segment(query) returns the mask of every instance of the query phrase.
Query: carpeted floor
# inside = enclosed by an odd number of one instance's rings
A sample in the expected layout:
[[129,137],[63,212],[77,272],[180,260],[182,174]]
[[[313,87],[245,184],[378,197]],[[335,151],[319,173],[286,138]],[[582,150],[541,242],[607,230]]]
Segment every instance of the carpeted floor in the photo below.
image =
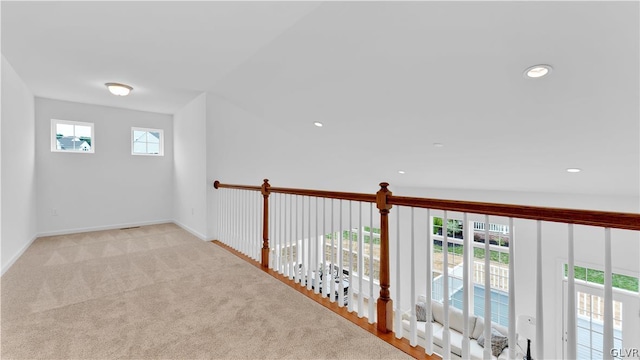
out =
[[42,238],[37,240],[1,279],[1,359],[184,359],[207,358],[242,359],[314,359],[319,358],[368,359],[393,359],[410,358],[404,353],[318,304],[214,244],[201,241],[173,224],[164,224],[124,230],[115,230]]

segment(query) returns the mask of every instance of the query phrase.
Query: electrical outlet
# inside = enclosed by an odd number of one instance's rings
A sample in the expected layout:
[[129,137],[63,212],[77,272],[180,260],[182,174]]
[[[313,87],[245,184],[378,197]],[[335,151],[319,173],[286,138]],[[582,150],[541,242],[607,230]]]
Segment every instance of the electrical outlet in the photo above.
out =
[[58,212],[56,208],[52,208],[51,213],[52,216],[58,216]]

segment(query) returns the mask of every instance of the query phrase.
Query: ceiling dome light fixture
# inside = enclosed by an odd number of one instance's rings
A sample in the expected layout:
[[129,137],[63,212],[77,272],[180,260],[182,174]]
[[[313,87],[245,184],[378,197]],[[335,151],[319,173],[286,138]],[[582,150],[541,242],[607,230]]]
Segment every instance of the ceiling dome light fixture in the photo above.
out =
[[549,65],[539,64],[541,65],[535,65],[530,67],[526,69],[524,73],[525,77],[532,78],[539,78],[543,77],[547,75],[552,71],[552,67]]
[[113,83],[109,82],[111,83],[105,83],[105,85],[112,94],[118,96],[127,96],[133,88],[130,86],[125,84],[117,83]]
[[399,170],[398,173],[401,174],[405,174],[405,171],[401,170]]
[[323,127],[323,123],[319,122],[314,122],[314,125],[317,127]]
[[581,171],[581,169],[577,168],[567,168],[566,171],[570,173],[577,173]]

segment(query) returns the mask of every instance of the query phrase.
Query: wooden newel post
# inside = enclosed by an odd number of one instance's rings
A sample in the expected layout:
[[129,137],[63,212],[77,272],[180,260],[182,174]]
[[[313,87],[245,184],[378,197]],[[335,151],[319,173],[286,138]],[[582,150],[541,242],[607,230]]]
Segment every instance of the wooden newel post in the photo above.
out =
[[390,185],[386,182],[380,183],[381,188],[376,194],[376,203],[380,213],[380,221],[381,225],[380,242],[380,295],[377,301],[377,329],[382,332],[387,333],[392,331],[393,317],[393,311],[392,302],[389,289],[390,285],[389,258],[389,237],[388,214],[392,206],[387,203],[387,198],[393,193],[386,188]]
[[269,229],[269,206],[270,184],[268,183],[268,179],[264,179],[264,181],[261,188],[261,192],[263,196],[263,241],[261,263],[263,268],[269,268],[269,241],[268,237]]

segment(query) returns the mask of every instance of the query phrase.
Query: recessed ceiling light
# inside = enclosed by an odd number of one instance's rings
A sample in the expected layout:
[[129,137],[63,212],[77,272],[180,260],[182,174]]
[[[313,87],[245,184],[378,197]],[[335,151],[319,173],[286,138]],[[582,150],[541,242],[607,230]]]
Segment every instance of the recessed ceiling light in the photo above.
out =
[[323,123],[319,122],[314,122],[314,125],[317,127],[323,127]]
[[405,171],[401,170],[399,170],[398,173],[401,174],[405,174]]
[[570,173],[577,173],[581,171],[581,169],[577,168],[567,168],[566,171]]
[[105,83],[105,85],[112,94],[118,96],[127,96],[133,88],[130,86],[125,84],[115,83]]
[[433,146],[439,148],[444,147],[444,144],[440,143],[433,143]]
[[547,75],[551,72],[552,68],[550,65],[547,65],[541,64],[539,65],[535,65],[526,69],[524,73],[525,77],[532,78],[538,78],[543,77]]

